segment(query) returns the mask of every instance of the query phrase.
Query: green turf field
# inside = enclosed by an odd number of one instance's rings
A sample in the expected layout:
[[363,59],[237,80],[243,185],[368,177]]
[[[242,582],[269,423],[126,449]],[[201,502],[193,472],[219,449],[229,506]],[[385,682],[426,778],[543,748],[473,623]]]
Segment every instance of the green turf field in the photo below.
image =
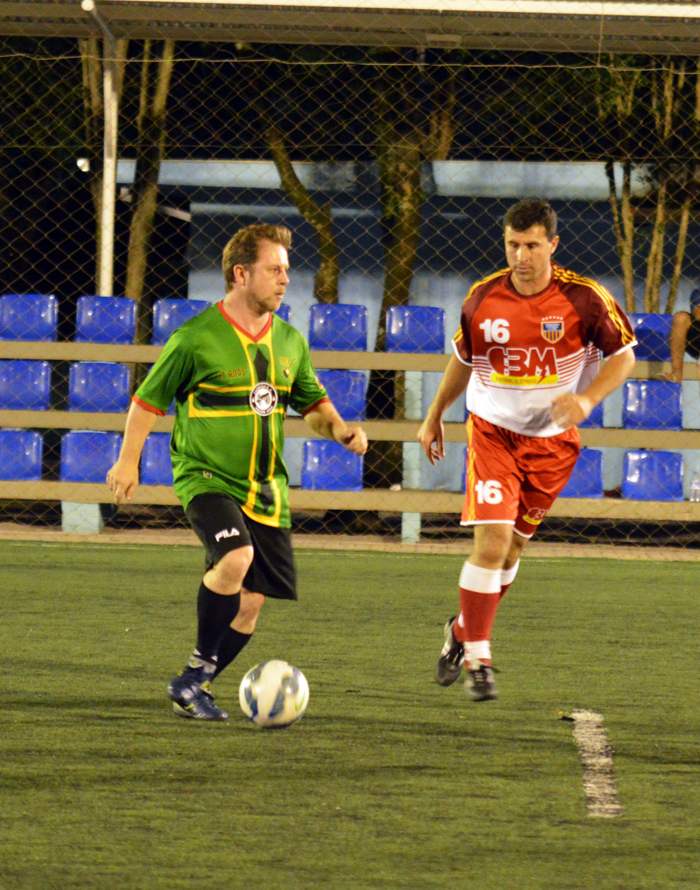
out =
[[[300,603],[267,603],[256,639],[218,682],[217,703],[231,711],[228,724],[206,724],[174,718],[165,694],[166,681],[181,667],[193,644],[195,592],[201,576],[201,552],[192,547],[140,547],[0,542],[3,567],[1,641],[4,660],[0,738],[0,887],[9,890],[67,890],[71,888],[154,890],[304,890],[313,886],[333,890],[458,890],[697,890],[700,886],[700,719],[698,711],[699,569],[695,563],[527,558],[499,613],[493,640],[501,700],[474,705],[460,687],[441,689],[431,679],[445,621],[455,610],[459,557],[298,551]],[[247,722],[237,707],[237,686],[247,667],[273,656],[287,659],[305,671],[312,691],[307,715],[288,731],[264,731]],[[601,712],[614,752],[617,790],[626,815],[618,819],[589,819],[572,727],[556,713],[578,707]]]

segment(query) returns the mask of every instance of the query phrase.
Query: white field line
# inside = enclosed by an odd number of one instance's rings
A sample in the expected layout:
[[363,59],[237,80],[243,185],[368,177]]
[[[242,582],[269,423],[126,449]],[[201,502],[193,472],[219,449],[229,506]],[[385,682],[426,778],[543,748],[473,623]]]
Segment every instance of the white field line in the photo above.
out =
[[591,710],[574,710],[572,714],[574,722],[573,735],[578,748],[583,768],[583,785],[587,803],[589,818],[616,818],[624,815],[624,809],[619,802],[615,785],[613,763],[613,751],[608,742],[601,714]]

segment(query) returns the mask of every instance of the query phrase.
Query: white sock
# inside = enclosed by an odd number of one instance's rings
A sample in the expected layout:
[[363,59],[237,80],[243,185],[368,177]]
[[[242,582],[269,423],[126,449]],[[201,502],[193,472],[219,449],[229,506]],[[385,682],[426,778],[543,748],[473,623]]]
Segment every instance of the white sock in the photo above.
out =
[[518,560],[512,568],[508,569],[502,569],[500,574],[501,574],[500,580],[501,586],[506,586],[512,584],[517,574],[519,568],[519,564],[520,560]]
[[481,662],[485,660],[491,662],[491,652],[490,641],[484,639],[483,641],[469,642],[465,643],[466,660],[469,666],[473,667],[477,661]]

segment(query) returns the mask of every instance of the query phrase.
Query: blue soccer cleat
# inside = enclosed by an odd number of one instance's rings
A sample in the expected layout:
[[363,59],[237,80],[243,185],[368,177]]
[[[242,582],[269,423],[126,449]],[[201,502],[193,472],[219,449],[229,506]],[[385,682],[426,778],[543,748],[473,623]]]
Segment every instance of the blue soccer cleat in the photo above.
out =
[[173,702],[173,711],[179,716],[189,718],[212,721],[225,721],[229,715],[214,704],[209,678],[212,672],[207,673],[203,665],[196,667],[188,665],[178,676],[171,680],[168,686],[168,696]]

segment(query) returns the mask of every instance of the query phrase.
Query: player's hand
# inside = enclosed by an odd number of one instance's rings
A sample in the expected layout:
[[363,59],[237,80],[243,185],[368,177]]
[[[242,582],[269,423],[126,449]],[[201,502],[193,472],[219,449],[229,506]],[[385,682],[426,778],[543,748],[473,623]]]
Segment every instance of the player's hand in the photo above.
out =
[[663,372],[658,374],[655,379],[668,382],[678,383],[682,383],[682,375],[677,375],[672,372]]
[[364,430],[360,427],[349,428],[339,435],[337,441],[354,454],[363,455],[367,452],[368,446],[368,439]]
[[566,429],[580,424],[588,417],[593,407],[592,401],[583,394],[567,393],[555,398],[550,409],[550,418],[556,424]]
[[436,461],[441,459],[445,456],[444,435],[444,426],[442,420],[433,420],[429,417],[424,420],[418,432],[417,437],[431,465],[435,465]]
[[124,464],[118,460],[109,470],[106,477],[106,481],[110,491],[114,493],[115,502],[118,506],[124,501],[130,501],[133,494],[139,482],[138,466],[134,467],[128,464]]

